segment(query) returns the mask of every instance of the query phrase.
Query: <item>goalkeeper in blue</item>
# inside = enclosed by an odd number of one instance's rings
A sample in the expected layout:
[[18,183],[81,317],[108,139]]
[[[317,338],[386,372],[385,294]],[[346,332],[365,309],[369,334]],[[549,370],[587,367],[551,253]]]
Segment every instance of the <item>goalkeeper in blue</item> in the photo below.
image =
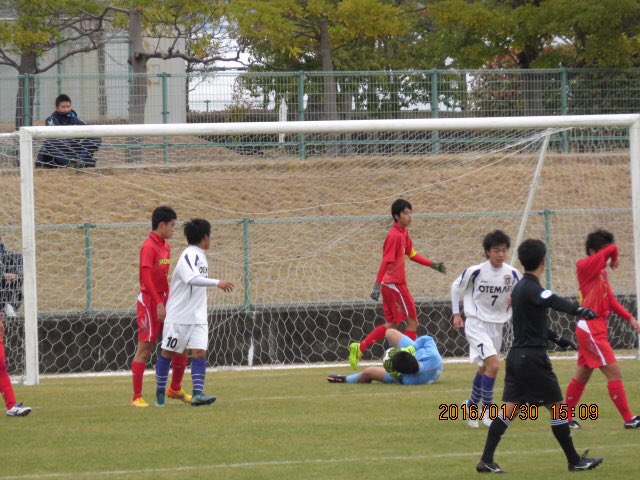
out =
[[427,335],[418,337],[415,341],[393,329],[387,329],[385,337],[393,347],[386,352],[382,367],[373,366],[365,368],[362,372],[346,376],[331,374],[326,379],[331,383],[370,383],[375,380],[384,383],[408,385],[432,384],[438,380],[443,370],[443,361],[433,338]]

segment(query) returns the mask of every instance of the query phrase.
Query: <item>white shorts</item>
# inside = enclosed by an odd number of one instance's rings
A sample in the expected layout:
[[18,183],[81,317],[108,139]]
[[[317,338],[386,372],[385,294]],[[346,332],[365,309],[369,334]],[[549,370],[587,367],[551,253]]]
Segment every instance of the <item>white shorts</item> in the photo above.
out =
[[465,322],[465,335],[469,343],[469,359],[470,363],[475,363],[482,367],[483,360],[488,357],[494,355],[499,355],[502,343],[504,324],[481,321],[473,317],[468,317]]
[[178,353],[182,353],[187,349],[192,349],[207,350],[208,342],[208,324],[177,324],[164,322],[163,335],[161,349]]

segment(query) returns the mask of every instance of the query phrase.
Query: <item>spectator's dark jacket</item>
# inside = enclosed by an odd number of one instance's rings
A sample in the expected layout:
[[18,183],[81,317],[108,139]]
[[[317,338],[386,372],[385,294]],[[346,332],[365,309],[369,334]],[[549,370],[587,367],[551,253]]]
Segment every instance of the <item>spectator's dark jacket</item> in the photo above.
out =
[[[73,161],[79,166],[95,166],[94,152],[98,150],[101,144],[101,139],[97,138],[79,138],[75,139],[51,139],[45,140],[39,153],[36,165],[42,167],[64,167],[69,165]],[[86,123],[79,119],[75,111],[72,110],[67,114],[55,111],[46,119],[46,126],[86,125]]]

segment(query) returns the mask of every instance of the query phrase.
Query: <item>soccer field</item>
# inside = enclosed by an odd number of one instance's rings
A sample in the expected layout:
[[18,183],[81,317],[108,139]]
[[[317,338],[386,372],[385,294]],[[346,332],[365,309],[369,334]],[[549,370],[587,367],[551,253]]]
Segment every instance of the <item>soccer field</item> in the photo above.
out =
[[[0,479],[211,479],[279,479],[430,478],[455,479],[477,477],[474,468],[484,444],[487,428],[469,429],[463,421],[439,421],[440,404],[460,403],[467,397],[473,368],[466,364],[446,364],[440,383],[428,386],[410,387],[377,384],[367,385],[328,384],[325,379],[327,373],[349,373],[349,368],[230,371],[208,373],[206,390],[219,398],[211,407],[194,408],[174,401],[163,408],[136,409],[129,407],[131,377],[67,378],[47,378],[37,387],[16,386],[16,397],[34,408],[30,416],[23,418],[1,418]],[[579,453],[589,447],[593,456],[605,456],[605,462],[590,477],[623,479],[636,477],[640,431],[622,429],[622,422],[607,394],[604,376],[595,372],[581,403],[598,405],[598,420],[581,422],[584,428],[572,434]],[[565,459],[550,430],[547,411],[542,409],[538,420],[515,420],[504,436],[495,459],[514,478],[532,479],[569,477]],[[640,361],[624,359],[621,363],[629,403],[636,414],[640,411]],[[563,389],[573,373],[574,360],[555,360],[554,367]],[[154,376],[145,376],[145,398],[153,400]],[[496,397],[502,396],[503,371],[497,381]],[[185,386],[191,386],[187,371]]]

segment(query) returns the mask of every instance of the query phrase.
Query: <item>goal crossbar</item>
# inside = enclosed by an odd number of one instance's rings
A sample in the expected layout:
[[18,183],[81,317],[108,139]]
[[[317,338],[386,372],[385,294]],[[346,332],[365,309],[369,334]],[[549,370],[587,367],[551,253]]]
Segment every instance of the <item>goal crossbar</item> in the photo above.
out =
[[640,114],[614,114],[608,115],[513,117],[429,119],[375,120],[309,121],[228,123],[172,124],[108,125],[92,125],[74,126],[70,129],[63,126],[52,126],[22,127],[21,131],[26,132],[35,139],[54,138],[139,136],[168,136],[218,134],[252,134],[256,133],[273,134],[337,133],[417,131],[450,130],[476,130],[593,127],[629,127],[640,120]]

